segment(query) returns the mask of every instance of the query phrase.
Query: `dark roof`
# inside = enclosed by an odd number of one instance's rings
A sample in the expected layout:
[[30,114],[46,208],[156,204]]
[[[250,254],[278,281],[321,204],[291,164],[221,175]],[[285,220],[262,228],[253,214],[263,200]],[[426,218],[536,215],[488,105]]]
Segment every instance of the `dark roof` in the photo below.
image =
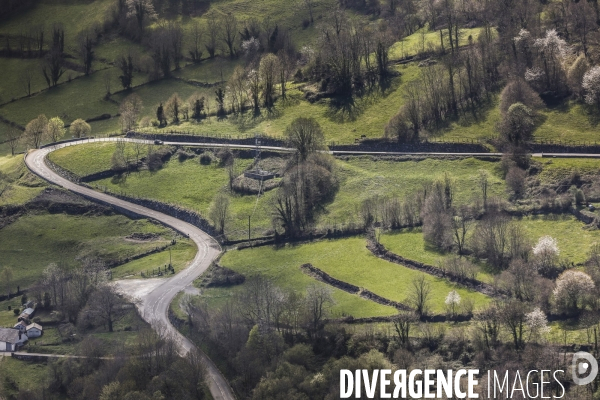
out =
[[18,343],[19,339],[19,332],[17,329],[7,328],[0,328],[0,341],[3,342],[11,343],[13,344]]

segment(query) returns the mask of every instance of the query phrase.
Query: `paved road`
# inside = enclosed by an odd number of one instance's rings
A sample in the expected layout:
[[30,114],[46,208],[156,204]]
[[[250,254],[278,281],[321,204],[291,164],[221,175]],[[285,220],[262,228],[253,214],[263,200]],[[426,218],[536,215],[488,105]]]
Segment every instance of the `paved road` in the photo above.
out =
[[[206,270],[221,251],[219,244],[209,235],[192,225],[169,216],[78,185],[59,176],[46,165],[44,160],[48,153],[66,145],[58,145],[51,147],[33,151],[28,154],[25,159],[26,164],[31,171],[48,181],[99,203],[110,205],[147,217],[154,219],[186,235],[196,243],[198,251],[193,261],[187,268],[171,278],[167,279],[151,291],[143,298],[140,306],[142,317],[156,328],[166,327],[178,342],[182,354],[187,353],[195,345],[178,332],[169,322],[167,312],[169,305],[177,293],[181,291]],[[212,395],[215,400],[231,400],[236,399],[233,391],[226,380],[215,365],[207,356],[203,355],[208,377],[208,384]]]
[[[411,152],[389,151],[340,150],[338,151],[328,151],[329,154],[336,155],[364,155],[387,156],[463,156],[472,157],[495,156],[501,157],[503,153],[462,152]],[[248,145],[224,143],[206,143],[194,142],[164,141],[163,145],[171,145],[191,147],[217,148],[221,147],[225,148],[246,149],[255,149],[256,145]],[[600,158],[600,154],[596,153],[531,153],[532,157],[541,158]],[[79,141],[62,144],[52,148],[76,145],[84,143],[96,142],[117,141],[140,142],[153,145],[153,141],[139,139],[125,138],[96,138],[94,139],[83,139]],[[268,150],[288,152],[294,152],[295,150],[290,148],[273,146],[259,146],[263,150]]]

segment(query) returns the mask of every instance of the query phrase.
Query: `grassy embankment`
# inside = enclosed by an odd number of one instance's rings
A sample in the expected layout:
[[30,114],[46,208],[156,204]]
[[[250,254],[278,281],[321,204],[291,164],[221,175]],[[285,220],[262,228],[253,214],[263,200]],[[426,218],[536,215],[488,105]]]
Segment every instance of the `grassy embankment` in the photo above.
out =
[[[69,265],[76,265],[76,258],[89,256],[107,260],[118,260],[144,253],[169,243],[176,236],[173,231],[146,220],[132,220],[120,215],[104,216],[72,216],[64,214],[53,214],[41,213],[22,216],[15,222],[0,230],[0,254],[2,254],[2,266],[9,266],[13,271],[12,285],[15,290],[17,286],[25,288],[39,280],[45,267],[52,262],[63,262]],[[127,263],[114,269],[113,275],[115,279],[165,266],[169,260],[169,251],[167,250]],[[181,270],[195,255],[195,246],[189,240],[178,238],[178,243],[170,249],[176,271]],[[126,239],[131,233],[153,233],[159,235],[156,240],[146,241]]]

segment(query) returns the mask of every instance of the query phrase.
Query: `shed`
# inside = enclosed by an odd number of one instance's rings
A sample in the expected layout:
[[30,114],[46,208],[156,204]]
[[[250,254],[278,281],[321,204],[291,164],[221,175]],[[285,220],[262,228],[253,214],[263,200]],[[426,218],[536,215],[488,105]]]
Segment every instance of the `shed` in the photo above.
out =
[[13,328],[18,330],[22,332],[22,333],[26,333],[27,323],[26,323],[22,320],[15,324]]
[[24,310],[23,311],[20,316],[23,318],[25,318],[30,319],[33,314],[35,310],[32,308],[28,308]]
[[24,342],[28,340],[27,335],[23,333],[18,329],[6,328],[0,328],[0,352],[9,352],[16,351],[22,346]]
[[36,323],[32,323],[26,327],[26,331],[28,338],[32,338],[41,336],[43,332],[43,330],[42,326]]

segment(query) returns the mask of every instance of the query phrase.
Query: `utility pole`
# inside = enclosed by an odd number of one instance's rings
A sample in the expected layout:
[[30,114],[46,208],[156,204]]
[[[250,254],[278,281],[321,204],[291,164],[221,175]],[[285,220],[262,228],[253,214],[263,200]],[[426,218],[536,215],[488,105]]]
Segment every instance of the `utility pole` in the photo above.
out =
[[170,258],[169,267],[172,267],[172,261],[171,248],[169,248],[169,254]]
[[248,219],[248,240],[252,239],[251,238],[251,221],[250,223],[251,216],[249,216]]

